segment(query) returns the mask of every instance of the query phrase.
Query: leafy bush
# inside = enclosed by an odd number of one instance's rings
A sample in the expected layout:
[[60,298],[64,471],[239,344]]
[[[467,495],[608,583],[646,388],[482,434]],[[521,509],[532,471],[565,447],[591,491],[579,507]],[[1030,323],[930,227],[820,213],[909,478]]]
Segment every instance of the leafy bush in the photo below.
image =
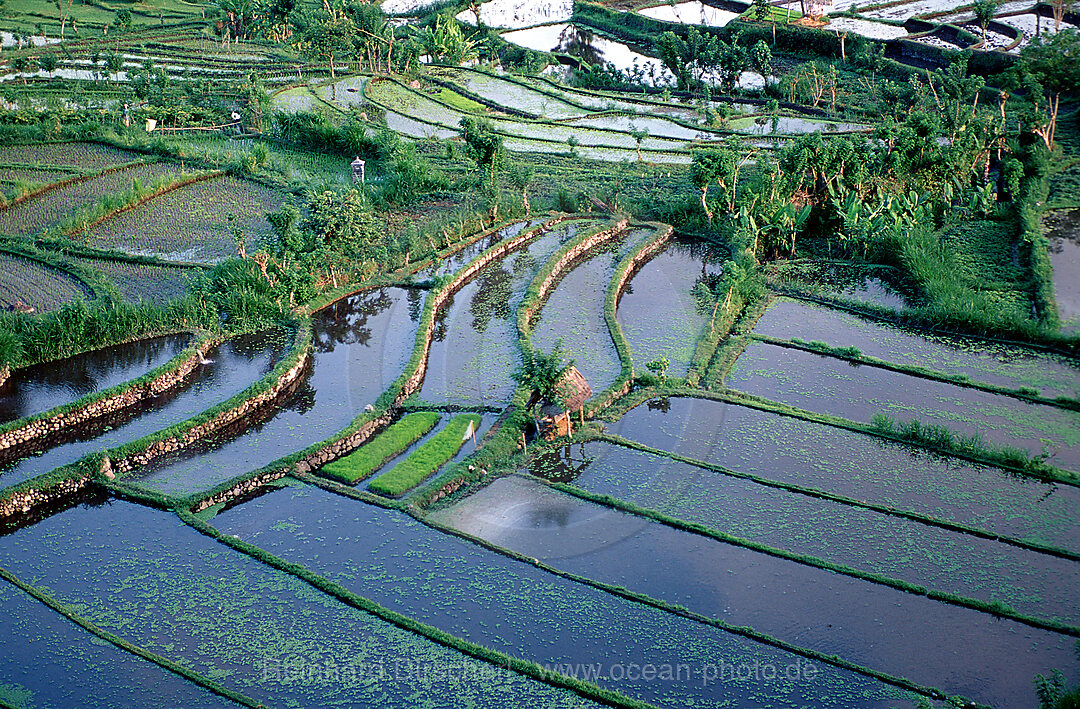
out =
[[465,441],[464,435],[471,423],[474,429],[480,425],[481,417],[475,414],[463,414],[454,418],[427,442],[418,448],[405,460],[383,475],[377,478],[369,485],[369,490],[389,496],[399,496],[418,484],[448,461],[458,452]]
[[364,445],[356,452],[323,466],[321,473],[348,483],[353,484],[368,477],[392,458],[399,454],[433,428],[440,418],[440,414],[433,412],[417,412],[407,415]]

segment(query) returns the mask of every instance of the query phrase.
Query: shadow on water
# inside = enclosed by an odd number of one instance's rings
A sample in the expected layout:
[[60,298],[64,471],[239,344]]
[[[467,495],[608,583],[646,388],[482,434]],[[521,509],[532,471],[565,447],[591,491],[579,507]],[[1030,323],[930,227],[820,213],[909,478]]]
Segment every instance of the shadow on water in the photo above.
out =
[[5,384],[0,385],[0,423],[4,423],[52,409],[86,395],[138,377],[172,359],[190,343],[192,337],[187,333],[157,337],[104,348],[67,358],[15,370]]
[[416,289],[380,288],[348,296],[313,315],[314,351],[309,372],[279,405],[264,410],[256,417],[238,422],[243,431],[230,431],[201,445],[161,459],[135,472],[137,484],[172,494],[186,494],[205,489],[242,473],[265,466],[272,461],[324,439],[347,426],[401,374],[412,352],[424,292]]
[[288,332],[279,328],[231,338],[208,352],[206,359],[181,385],[153,399],[94,420],[86,425],[34,443],[32,447],[0,454],[0,486],[12,485],[75,461],[88,454],[127,443],[191,417],[238,393],[270,372],[287,348]]

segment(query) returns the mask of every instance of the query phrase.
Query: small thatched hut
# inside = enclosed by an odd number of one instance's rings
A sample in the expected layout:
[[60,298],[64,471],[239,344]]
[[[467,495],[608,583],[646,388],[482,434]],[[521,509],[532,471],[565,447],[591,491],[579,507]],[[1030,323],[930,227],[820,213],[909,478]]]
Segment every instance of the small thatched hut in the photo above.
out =
[[577,411],[583,420],[583,405],[588,398],[592,396],[593,392],[587,381],[577,368],[571,365],[560,378],[555,387],[560,397],[565,403],[565,409],[561,411],[556,407],[544,407],[539,424],[540,435],[546,440],[551,440],[557,437],[573,435],[571,412]]

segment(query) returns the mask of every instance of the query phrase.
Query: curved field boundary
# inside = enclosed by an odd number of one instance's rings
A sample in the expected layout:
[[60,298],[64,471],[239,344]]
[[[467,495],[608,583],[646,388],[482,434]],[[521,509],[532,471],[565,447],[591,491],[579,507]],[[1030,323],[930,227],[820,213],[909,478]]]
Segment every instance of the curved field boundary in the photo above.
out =
[[200,337],[170,361],[136,379],[116,385],[107,389],[89,394],[65,405],[0,426],[0,454],[16,453],[19,447],[65,430],[77,427],[102,416],[106,416],[157,396],[181,384],[195,369],[210,349],[220,341],[220,333],[207,333]]
[[552,672],[535,662],[513,656],[464,639],[385,607],[357,594],[301,565],[287,561],[236,537],[226,535],[188,512],[179,511],[180,518],[195,530],[270,567],[289,574],[311,586],[318,591],[350,606],[369,613],[382,620],[439,644],[479,660],[549,685],[569,690],[585,698],[605,705],[630,709],[657,709],[653,705],[587,682]]
[[116,290],[110,282],[98,273],[85,268],[58,254],[52,253],[45,253],[16,242],[5,242],[0,244],[0,253],[28,260],[49,269],[57,270],[74,279],[95,299],[102,299],[116,294]]
[[1002,386],[976,381],[961,375],[953,375],[914,365],[905,365],[863,354],[853,354],[841,348],[828,346],[822,347],[806,342],[799,342],[756,333],[750,333],[750,339],[777,346],[820,354],[851,362],[905,374],[925,379],[939,381],[963,388],[969,388],[1018,399],[1036,404],[1071,410],[1080,410],[1080,400],[1062,396],[1052,398]]
[[[270,402],[296,384],[308,361],[312,338],[310,321],[302,321],[298,327],[289,352],[267,376],[231,398],[195,416],[167,428],[114,448],[87,456],[75,462],[6,489],[0,497],[0,518],[28,512],[34,507],[63,499],[92,483],[105,484],[116,477],[114,468],[129,472],[134,466],[132,460],[145,462],[171,451],[179,450],[229,424],[233,424]],[[163,495],[122,484],[115,486],[135,499],[160,507],[170,507],[171,499]]]
[[604,317],[622,365],[621,372],[612,384],[595,398],[587,408],[590,417],[607,406],[613,401],[629,392],[634,378],[633,363],[630,347],[616,316],[618,305],[627,284],[642,266],[648,262],[667,245],[673,234],[673,227],[658,223],[649,223],[655,230],[655,235],[633,253],[627,256],[619,263],[607,290],[604,307]]
[[93,220],[75,228],[63,232],[63,236],[76,236],[92,229],[96,226],[120,214],[140,206],[153,199],[183,187],[196,183],[223,176],[227,173],[223,170],[214,170],[170,183],[154,190],[148,194],[139,197],[123,206],[97,216]]
[[715,472],[726,477],[746,480],[762,486],[776,489],[896,517],[990,541],[998,542],[1033,552],[1080,562],[1080,553],[1048,545],[994,533],[977,527],[886,505],[856,499],[814,488],[774,480],[749,473],[744,473],[715,464],[694,459],[674,452],[657,449],[617,435],[601,433],[594,439],[664,457]]
[[[420,117],[410,115],[403,109],[389,105],[382,101],[371,97],[367,85],[362,89],[364,99],[384,110],[404,116],[411,120],[438,128],[459,131],[458,125],[445,122],[439,122]],[[565,141],[545,137],[513,134],[496,128],[496,132],[505,139],[529,141],[544,144],[556,145],[564,149],[557,152],[564,152],[569,149]],[[456,114],[483,116],[481,114],[470,114],[436,98],[419,92],[396,80],[386,79],[406,91],[437,104]],[[596,144],[581,141],[577,147],[599,150],[622,150],[630,152],[637,151],[634,145],[623,146]],[[689,149],[669,148],[650,148],[642,147],[642,153],[661,155],[667,154],[688,156],[692,154]],[[584,133],[593,132],[616,134],[632,139],[629,133],[614,129],[585,128],[580,130]],[[540,128],[547,126],[565,127],[564,124],[553,121],[518,121],[524,125],[534,125]],[[691,141],[683,141],[684,145],[689,145]],[[509,117],[502,120],[515,121]]]
[[687,521],[670,515],[607,495],[596,494],[567,483],[555,483],[541,480],[544,484],[583,500],[661,523],[667,526],[718,541],[808,566],[825,570],[949,604],[1009,619],[1033,627],[1074,637],[1080,637],[1080,627],[1030,616],[1017,612],[1005,605],[968,598],[947,592],[939,591],[877,573],[864,571],[809,555],[780,549],[758,542],[728,534],[696,522]]
[[210,409],[171,427],[98,455],[100,461],[97,467],[99,473],[107,479],[127,474],[139,467],[167,454],[182,450],[216,432],[241,421],[246,417],[270,405],[299,382],[311,359],[312,335],[310,321],[303,321],[297,329],[288,355],[283,358],[270,374],[238,394]]
[[[402,373],[376,400],[371,411],[360,414],[345,428],[330,437],[277,460],[257,470],[244,473],[223,482],[207,491],[195,493],[179,500],[178,507],[198,512],[249,491],[292,472],[307,473],[324,464],[350,453],[390,424],[405,400],[419,389],[423,382],[438,310],[482,268],[538,236],[564,217],[556,217],[535,228],[525,230],[491,247],[457,272],[450,281],[429,295],[420,316],[412,354]],[[168,498],[162,495],[159,504],[168,505]],[[139,492],[144,496],[155,497],[157,493]],[[379,286],[370,285],[355,292]]]
[[72,607],[59,601],[38,588],[23,581],[4,568],[0,567],[0,578],[16,587],[93,635],[121,649],[151,662],[207,690],[243,706],[255,709],[264,706],[254,700],[219,683],[181,664],[132,643],[102,628],[76,612]]
[[0,211],[4,210],[56,189],[80,182],[98,178],[111,173],[139,166],[139,165],[152,163],[157,161],[140,159],[131,162],[110,166],[94,172],[77,174],[66,178],[42,185],[38,188],[25,193],[5,203],[0,205]]

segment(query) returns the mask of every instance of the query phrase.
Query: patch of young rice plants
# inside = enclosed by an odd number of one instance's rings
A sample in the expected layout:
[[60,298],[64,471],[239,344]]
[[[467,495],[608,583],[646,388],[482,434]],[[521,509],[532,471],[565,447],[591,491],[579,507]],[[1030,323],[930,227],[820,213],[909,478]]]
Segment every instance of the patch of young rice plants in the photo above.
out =
[[133,473],[135,484],[168,494],[189,494],[204,490],[243,473],[263,467],[277,459],[325,439],[349,425],[401,374],[411,355],[423,299],[421,291],[392,288],[365,291],[332,304],[313,315],[314,349],[311,368],[299,388],[273,409],[250,421],[242,432],[224,435],[170,457],[163,458]]
[[98,638],[11,584],[4,582],[0,584],[0,642],[6,650],[0,656],[0,700],[18,707],[71,706],[72,701],[90,709],[107,709],[120,706],[138,706],[156,709],[183,706],[195,709],[235,708],[237,705],[194,684],[174,673]]
[[806,409],[868,423],[881,413],[901,422],[913,419],[939,426],[965,436],[976,436],[993,445],[1018,448],[1034,456],[1046,456],[1049,464],[1080,472],[1080,412],[1065,410],[869,366],[859,366],[840,359],[753,341],[738,359],[725,381],[727,385],[748,393]]
[[94,228],[89,235],[89,243],[94,246],[139,254],[150,254],[171,260],[208,263],[215,262],[237,253],[237,239],[234,233],[242,232],[247,251],[255,252],[270,229],[264,213],[278,210],[285,201],[285,195],[252,182],[226,176],[195,183],[163,194]]
[[[510,476],[500,478],[453,506],[433,515],[444,523],[570,573],[640,593],[737,626],[750,627],[795,644],[839,656],[862,665],[994,705],[1010,705],[1031,691],[1013,677],[1030,675],[1059,661],[1080,670],[1080,661],[1071,656],[1074,639],[924,597],[704,537],[573,497],[528,478]],[[955,653],[958,644],[966,651]]]
[[509,375],[520,363],[516,317],[523,295],[537,272],[554,252],[579,229],[592,227],[595,223],[574,221],[555,226],[552,231],[537,238],[524,247],[487,266],[457,292],[436,316],[434,336],[428,358],[428,367],[420,394],[423,401],[472,405],[505,405],[516,386]]
[[157,337],[103,348],[64,359],[47,362],[15,370],[0,390],[0,423],[40,413],[70,402],[95,391],[103,390],[142,375],[164,364],[181,352],[190,343],[191,337],[187,333]]
[[39,143],[20,145],[5,145],[0,153],[2,162],[6,164],[16,163],[41,167],[71,167],[83,172],[96,171],[110,166],[128,163],[143,157],[141,154],[95,143]]
[[431,430],[441,418],[440,413],[423,411],[408,414],[372,439],[363,444],[357,451],[323,466],[321,470],[322,474],[353,484],[368,477],[391,459],[395,457]]
[[196,274],[197,270],[132,263],[101,259],[81,259],[80,263],[87,267],[101,272],[114,282],[127,301],[132,302],[145,301],[160,305],[181,297],[185,293],[189,279]]
[[233,337],[207,353],[206,359],[183,384],[143,404],[128,408],[116,415],[104,417],[80,428],[78,432],[42,444],[46,449],[13,461],[7,460],[0,464],[0,487],[7,487],[74,462],[87,455],[122,445],[186,420],[237,394],[269,373],[285,351],[289,340],[289,332],[282,327],[253,334]]
[[390,496],[398,496],[411,489],[435,472],[458,453],[468,440],[477,435],[477,429],[481,423],[481,416],[474,414],[463,414],[455,417],[426,442],[414,450],[410,455],[387,472],[374,479],[368,486],[371,491]]
[[1080,524],[1075,511],[1080,508],[1080,488],[1021,477],[997,468],[975,464],[835,427],[813,423],[760,410],[706,399],[674,398],[636,406],[608,428],[614,433],[653,448],[781,483],[810,488],[976,527],[998,534],[1080,552]]
[[910,520],[764,485],[604,442],[572,446],[566,455],[550,454],[532,464],[530,472],[548,478],[562,479],[577,471],[573,484],[594,493],[607,495],[758,543],[945,592],[992,603],[997,602],[1034,617],[1080,624],[1072,590],[1080,579],[1078,563]]
[[1080,369],[1066,358],[994,342],[911,331],[889,324],[859,317],[848,312],[801,301],[781,298],[775,300],[757,323],[754,332],[786,340],[822,341],[833,347],[855,347],[864,355],[903,365],[915,366],[977,381],[1016,389],[1027,388],[1048,396],[1080,397]]
[[[69,510],[0,540],[0,564],[24,581],[44,587],[59,601],[75,606],[82,616],[127,640],[182,664],[266,705],[311,707],[376,706],[411,708],[419,703],[441,707],[473,706],[494,709],[507,701],[522,706],[583,707],[591,704],[570,693],[488,665],[381,620],[318,591],[305,582],[222,545],[188,527],[170,513],[119,501],[104,506]],[[290,671],[298,662],[306,669],[294,676]]]
[[[541,663],[561,673],[572,672],[574,667],[605,663],[593,682],[662,707],[707,706],[729,701],[741,706],[797,707],[807,703],[824,708],[904,706],[912,700],[876,681],[814,661],[818,673],[811,683],[798,676],[785,682],[719,682],[703,672],[722,659],[730,665],[757,660],[784,668],[807,660],[602,591],[572,581],[432,529],[399,512],[369,505],[315,488],[287,487],[220,513],[210,522],[224,533],[233,534],[288,561],[297,563],[389,608],[456,635],[506,653]],[[627,663],[685,666],[681,675],[662,681],[617,674]]]
[[62,170],[12,166],[8,167],[0,167],[0,182],[10,183],[12,187],[13,183],[34,184],[45,184],[54,182],[73,176],[72,172]]
[[646,363],[662,358],[669,360],[668,375],[678,377],[686,375],[702,330],[712,316],[715,299],[711,296],[696,298],[694,288],[710,287],[719,280],[719,263],[710,263],[704,249],[692,247],[688,244],[675,242],[643,266],[630,281],[618,304],[617,317],[629,344],[636,371],[645,372]]
[[66,303],[78,299],[91,299],[92,294],[84,284],[68,274],[35,261],[0,253],[0,307],[7,309],[19,304],[31,307],[37,312],[44,312],[57,309]]
[[148,187],[157,180],[177,180],[179,171],[172,165],[162,163],[140,165],[108,173],[98,177],[73,183],[50,191],[0,211],[0,233],[24,236],[35,234],[47,229],[58,227],[78,210],[92,208],[103,198],[108,198],[132,189],[135,180],[144,187]]

